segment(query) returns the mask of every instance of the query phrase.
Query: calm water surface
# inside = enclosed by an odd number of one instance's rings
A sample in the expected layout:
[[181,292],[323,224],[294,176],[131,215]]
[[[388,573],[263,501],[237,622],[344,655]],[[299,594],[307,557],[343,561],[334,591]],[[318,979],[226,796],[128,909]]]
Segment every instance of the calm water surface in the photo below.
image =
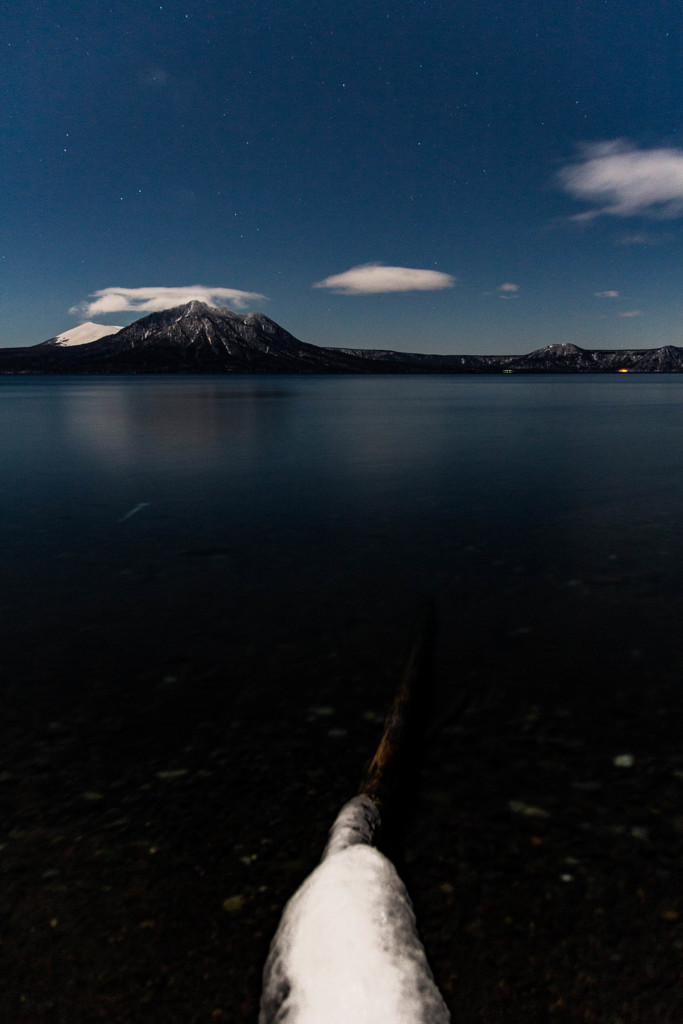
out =
[[575,649],[577,621],[593,639],[659,658],[667,672],[677,666],[683,568],[683,379],[679,377],[507,377],[323,378],[289,377],[3,378],[0,382],[3,667],[10,678],[101,676],[110,670],[164,672],[167,662],[218,659],[223,649],[267,643],[349,643],[344,629],[376,630],[377,643],[395,639],[422,593],[435,594],[445,620],[442,649],[479,639],[543,634],[549,623],[561,639],[563,616],[567,620],[566,657]]

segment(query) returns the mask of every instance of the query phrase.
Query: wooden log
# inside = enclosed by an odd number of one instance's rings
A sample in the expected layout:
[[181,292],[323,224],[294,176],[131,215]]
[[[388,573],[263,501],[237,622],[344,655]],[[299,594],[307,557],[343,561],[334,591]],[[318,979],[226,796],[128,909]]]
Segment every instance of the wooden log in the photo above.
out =
[[259,1024],[450,1024],[450,1013],[436,985],[419,936],[410,897],[393,864],[376,846],[385,805],[400,787],[403,763],[419,733],[419,710],[429,684],[429,658],[434,618],[431,606],[423,614],[410,650],[398,690],[387,716],[382,737],[355,796],[341,810],[334,823],[320,864],[306,879],[285,907],[264,968]]
[[358,792],[369,797],[381,811],[389,800],[397,784],[406,756],[419,732],[419,715],[431,685],[431,650],[433,639],[435,620],[433,604],[429,602],[420,615],[414,638],[411,644],[400,683],[384,723],[384,731],[375,753],[361,781]]

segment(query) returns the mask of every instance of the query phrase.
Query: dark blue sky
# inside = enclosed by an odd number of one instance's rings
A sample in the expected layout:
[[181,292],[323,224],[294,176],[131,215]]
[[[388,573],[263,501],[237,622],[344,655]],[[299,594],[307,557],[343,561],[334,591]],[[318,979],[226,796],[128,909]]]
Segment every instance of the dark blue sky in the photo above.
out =
[[342,5],[323,0],[136,0],[11,1],[3,20],[3,109],[0,345],[33,344],[86,320],[125,325],[153,308],[184,301],[189,291],[240,310],[260,309],[303,340],[315,343],[451,352],[523,352],[553,341],[608,348],[683,344],[681,232],[683,213],[683,14],[679,0],[506,0],[349,0]]

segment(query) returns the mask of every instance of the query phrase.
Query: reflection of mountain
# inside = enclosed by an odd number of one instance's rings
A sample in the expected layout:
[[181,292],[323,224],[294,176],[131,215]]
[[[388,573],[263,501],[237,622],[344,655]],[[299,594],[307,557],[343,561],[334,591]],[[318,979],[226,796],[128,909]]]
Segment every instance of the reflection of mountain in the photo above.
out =
[[190,475],[206,471],[209,467],[228,466],[234,457],[247,466],[269,442],[268,438],[280,436],[288,390],[265,390],[243,377],[232,383],[214,378],[185,382],[159,377],[147,387],[135,387],[113,380],[95,388],[85,387],[73,390],[64,406],[63,420],[59,429],[64,430],[64,444],[72,450],[76,448],[88,458],[130,473],[159,473],[159,466],[171,465],[174,477],[179,473]]
[[379,373],[383,374],[442,373],[515,373],[683,372],[683,348],[669,346],[652,350],[585,350],[573,345],[551,345],[522,356],[455,356],[401,353],[395,351],[327,348],[301,342],[261,313],[240,314],[194,301],[186,305],[152,314],[96,340],[59,342],[66,334],[29,348],[0,349],[0,373],[94,374],[189,373],[261,373],[278,374]]

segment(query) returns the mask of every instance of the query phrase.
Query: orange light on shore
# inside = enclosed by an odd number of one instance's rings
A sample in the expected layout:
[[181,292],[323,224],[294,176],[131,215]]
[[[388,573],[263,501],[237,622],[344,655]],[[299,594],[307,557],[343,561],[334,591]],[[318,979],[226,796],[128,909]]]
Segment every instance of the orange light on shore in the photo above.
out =
[[630,371],[626,368],[621,368],[617,371],[620,373],[627,373]]

